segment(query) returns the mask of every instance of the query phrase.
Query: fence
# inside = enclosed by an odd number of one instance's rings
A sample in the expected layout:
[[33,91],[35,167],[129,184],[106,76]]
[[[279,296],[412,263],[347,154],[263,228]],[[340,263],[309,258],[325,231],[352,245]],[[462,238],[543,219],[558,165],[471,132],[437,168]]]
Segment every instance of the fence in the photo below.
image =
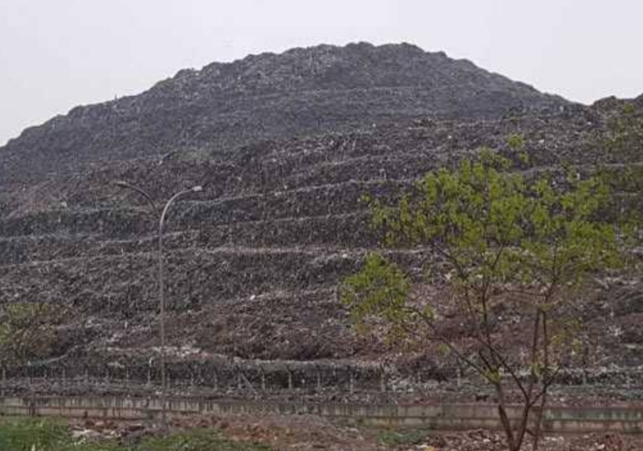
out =
[[[330,392],[347,394],[399,392],[428,383],[444,381],[455,375],[451,369],[417,371],[412,377],[385,366],[368,366],[360,367],[328,364],[322,365],[296,363],[292,364],[239,364],[217,365],[206,363],[193,364],[169,364],[166,373],[168,389],[178,393],[200,392],[215,395],[255,397],[262,395],[292,393],[322,394]],[[148,365],[119,366],[63,367],[53,365],[15,369],[3,369],[0,387],[3,391],[11,393],[29,388],[42,392],[145,392],[158,390],[160,386],[160,369],[155,362]]]
[[[303,395],[317,397],[369,397],[375,399],[389,398],[408,393],[425,393],[442,388],[461,391],[485,399],[484,386],[476,375],[461,368],[397,368],[388,366],[301,362],[267,362],[245,361],[227,361],[169,362],[167,366],[167,386],[170,392],[180,395],[198,394],[202,396],[239,398],[264,398]],[[21,368],[1,368],[0,395],[29,392],[52,394],[120,393],[153,393],[159,391],[161,379],[158,361],[150,360],[145,363],[120,364],[62,365],[56,362]],[[623,390],[629,393],[643,392],[643,368],[615,368],[599,370],[568,370],[559,375],[557,385],[582,390],[588,387],[604,387],[611,390]]]

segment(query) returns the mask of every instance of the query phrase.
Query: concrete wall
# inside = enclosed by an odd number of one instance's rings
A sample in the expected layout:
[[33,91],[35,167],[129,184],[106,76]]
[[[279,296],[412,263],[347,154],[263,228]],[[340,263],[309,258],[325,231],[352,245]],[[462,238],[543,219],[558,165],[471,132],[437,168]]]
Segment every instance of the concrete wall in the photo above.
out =
[[[298,415],[310,414],[348,421],[352,423],[379,426],[394,426],[425,427],[439,429],[473,429],[477,428],[500,429],[496,406],[480,404],[407,405],[335,404],[330,403],[306,404],[287,402],[260,402],[250,401],[204,400],[192,398],[176,398],[168,400],[168,412],[170,416],[205,414],[219,415],[240,413]],[[30,398],[6,397],[0,399],[0,415],[13,415],[58,416],[76,418],[104,418],[130,420],[154,419],[160,417],[161,403],[157,398],[102,397],[34,397]],[[574,433],[597,432],[643,433],[643,408],[609,407],[586,408],[568,407],[552,407],[545,411],[543,427],[546,433]],[[511,406],[508,413],[511,418],[517,418],[521,412],[519,406]]]

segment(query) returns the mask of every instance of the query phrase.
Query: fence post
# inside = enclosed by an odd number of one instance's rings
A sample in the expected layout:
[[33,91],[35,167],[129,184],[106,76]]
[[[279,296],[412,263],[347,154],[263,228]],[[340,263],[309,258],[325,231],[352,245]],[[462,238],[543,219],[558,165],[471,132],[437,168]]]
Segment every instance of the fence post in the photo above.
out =
[[385,391],[386,393],[386,378],[384,369],[381,365],[380,367],[380,391],[384,393]]
[[351,395],[354,394],[354,373],[352,369],[353,368],[349,369],[349,392]]
[[288,373],[288,388],[289,390],[293,390],[293,380],[292,373],[288,367],[286,367],[286,369]]

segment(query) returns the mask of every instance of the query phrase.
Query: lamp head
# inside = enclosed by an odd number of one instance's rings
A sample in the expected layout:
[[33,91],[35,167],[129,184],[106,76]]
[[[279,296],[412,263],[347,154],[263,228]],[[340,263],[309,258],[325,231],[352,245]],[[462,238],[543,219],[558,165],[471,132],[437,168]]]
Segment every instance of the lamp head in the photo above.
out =
[[200,185],[196,185],[198,186],[195,186],[190,190],[194,192],[199,192],[203,191],[203,187]]
[[129,184],[124,181],[120,180],[117,180],[113,182],[114,185],[121,188],[128,188],[129,186]]

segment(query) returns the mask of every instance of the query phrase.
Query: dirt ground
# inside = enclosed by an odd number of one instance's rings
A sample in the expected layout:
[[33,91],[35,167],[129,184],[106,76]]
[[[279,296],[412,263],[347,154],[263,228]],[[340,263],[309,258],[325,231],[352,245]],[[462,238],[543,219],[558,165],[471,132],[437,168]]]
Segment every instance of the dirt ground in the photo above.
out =
[[[505,451],[504,437],[498,433],[480,430],[461,432],[441,432],[405,429],[367,429],[338,424],[316,416],[283,416],[233,415],[194,417],[170,420],[170,430],[175,431],[194,428],[216,428],[231,440],[242,442],[256,442],[269,445],[280,451],[309,451],[313,450],[346,451]],[[593,434],[584,436],[545,437],[539,449],[543,451],[643,451],[643,436],[623,436],[612,434]],[[119,438],[124,443],[132,443],[142,436],[159,434],[158,425],[140,423],[93,420],[83,420],[73,423],[74,435],[98,438]],[[522,448],[526,451],[532,450],[530,443]]]

